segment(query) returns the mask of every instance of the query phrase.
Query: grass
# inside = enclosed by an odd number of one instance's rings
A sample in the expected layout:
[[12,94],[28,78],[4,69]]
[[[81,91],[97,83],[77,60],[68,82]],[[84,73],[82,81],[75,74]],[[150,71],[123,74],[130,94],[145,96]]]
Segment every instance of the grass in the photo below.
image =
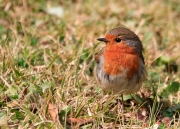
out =
[[[101,0],[97,1],[93,0],[79,1],[75,0],[59,1],[54,2],[41,0],[37,1],[33,0],[29,1],[21,0],[12,1],[8,0],[0,0],[0,94],[0,127],[3,128],[89,128],[113,128],[117,127],[126,128],[152,128],[155,124],[159,124],[159,129],[170,128],[178,128],[180,125],[179,117],[180,103],[180,91],[179,93],[180,81],[180,47],[179,43],[180,39],[180,2],[174,0],[148,1],[139,0],[135,1],[127,0],[122,1],[114,0]],[[110,97],[104,94],[98,86],[93,76],[94,60],[94,55],[105,44],[97,42],[96,38],[103,37],[110,29],[122,25],[132,30],[139,36],[143,43],[145,60],[148,73],[148,78],[140,92],[134,95],[128,95],[124,96],[124,113],[121,112],[121,106],[118,102],[119,96],[110,94]],[[68,118],[87,118],[94,121],[80,125],[72,125],[68,122]],[[63,7],[63,15],[59,17],[48,12],[52,7]],[[49,104],[53,104],[58,113],[58,116],[54,121],[50,115]],[[144,118],[135,118],[138,115]]]

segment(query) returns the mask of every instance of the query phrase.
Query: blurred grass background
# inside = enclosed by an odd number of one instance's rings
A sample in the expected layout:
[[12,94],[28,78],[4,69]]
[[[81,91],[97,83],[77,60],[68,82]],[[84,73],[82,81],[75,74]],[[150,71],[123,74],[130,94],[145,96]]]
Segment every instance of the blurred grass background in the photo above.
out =
[[[72,128],[74,127],[66,122],[66,118],[90,118],[94,120],[93,124],[85,124],[80,128],[96,128],[115,127],[132,128],[149,127],[158,121],[161,128],[175,128],[179,127],[180,94],[179,90],[180,72],[180,42],[180,1],[174,0],[145,0],[138,0],[134,1],[128,0],[124,0],[120,1],[116,0],[72,0],[60,1],[41,0],[37,1],[33,0],[29,1],[23,0],[0,0],[0,97],[0,128]],[[109,30],[119,26],[124,26],[132,30],[139,36],[143,43],[145,60],[148,73],[148,79],[144,84],[142,91],[146,98],[150,98],[154,105],[154,109],[158,109],[156,113],[151,112],[147,115],[148,119],[146,122],[130,118],[124,121],[122,119],[122,113],[110,113],[110,104],[118,96],[107,99],[106,104],[103,103],[102,91],[97,85],[93,77],[93,69],[95,64],[93,56],[104,44],[97,41],[96,39],[104,36]],[[48,106],[49,102],[55,104],[58,110],[58,120],[52,121],[48,111]],[[164,124],[162,120],[165,116],[171,120],[170,125]],[[138,111],[139,107],[142,103],[139,102],[133,109],[134,112]],[[145,103],[143,96],[139,95],[139,99]],[[125,112],[132,111],[132,108],[125,108]],[[159,104],[164,102],[167,104]]]

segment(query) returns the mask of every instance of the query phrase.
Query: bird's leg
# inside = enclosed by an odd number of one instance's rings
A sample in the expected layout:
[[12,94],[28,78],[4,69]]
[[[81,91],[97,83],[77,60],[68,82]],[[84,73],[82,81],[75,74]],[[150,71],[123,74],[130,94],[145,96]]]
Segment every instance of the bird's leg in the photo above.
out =
[[124,109],[124,104],[123,95],[121,95],[122,103],[122,114]]
[[123,116],[124,112],[124,104],[123,93],[121,96],[121,106],[122,118],[122,123],[124,126],[124,114]]

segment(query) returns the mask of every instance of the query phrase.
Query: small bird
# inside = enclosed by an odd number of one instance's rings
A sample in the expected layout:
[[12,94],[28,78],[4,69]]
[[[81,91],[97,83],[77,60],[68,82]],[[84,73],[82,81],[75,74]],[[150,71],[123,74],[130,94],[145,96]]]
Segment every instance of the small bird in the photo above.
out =
[[106,46],[99,51],[95,56],[96,65],[94,71],[95,77],[101,88],[105,91],[110,91],[114,93],[127,94],[138,92],[142,84],[146,77],[146,71],[145,67],[144,58],[142,54],[143,48],[142,44],[138,36],[132,31],[126,28],[120,27],[111,30],[106,34],[105,38],[99,38],[96,40],[101,41],[106,43]]

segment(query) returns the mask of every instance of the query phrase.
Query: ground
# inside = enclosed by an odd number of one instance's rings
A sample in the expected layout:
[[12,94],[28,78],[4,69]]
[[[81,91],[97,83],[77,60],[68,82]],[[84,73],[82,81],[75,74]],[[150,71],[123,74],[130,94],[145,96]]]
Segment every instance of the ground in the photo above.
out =
[[[180,85],[180,34],[180,1],[174,0],[156,0],[152,1],[148,0],[138,0],[134,1],[128,0],[90,0],[69,0],[63,1],[27,0],[0,0],[0,94],[0,128],[82,128],[156,128],[162,129],[167,128],[176,128],[180,127],[179,115],[180,107],[180,93],[179,89]],[[144,47],[144,54],[148,76],[141,89],[137,94],[127,95],[123,95],[123,102],[121,96],[103,92],[98,86],[93,76],[93,69],[95,65],[94,56],[105,44],[97,41],[96,39],[104,36],[109,30],[119,26],[124,26],[135,32],[140,38]]]

